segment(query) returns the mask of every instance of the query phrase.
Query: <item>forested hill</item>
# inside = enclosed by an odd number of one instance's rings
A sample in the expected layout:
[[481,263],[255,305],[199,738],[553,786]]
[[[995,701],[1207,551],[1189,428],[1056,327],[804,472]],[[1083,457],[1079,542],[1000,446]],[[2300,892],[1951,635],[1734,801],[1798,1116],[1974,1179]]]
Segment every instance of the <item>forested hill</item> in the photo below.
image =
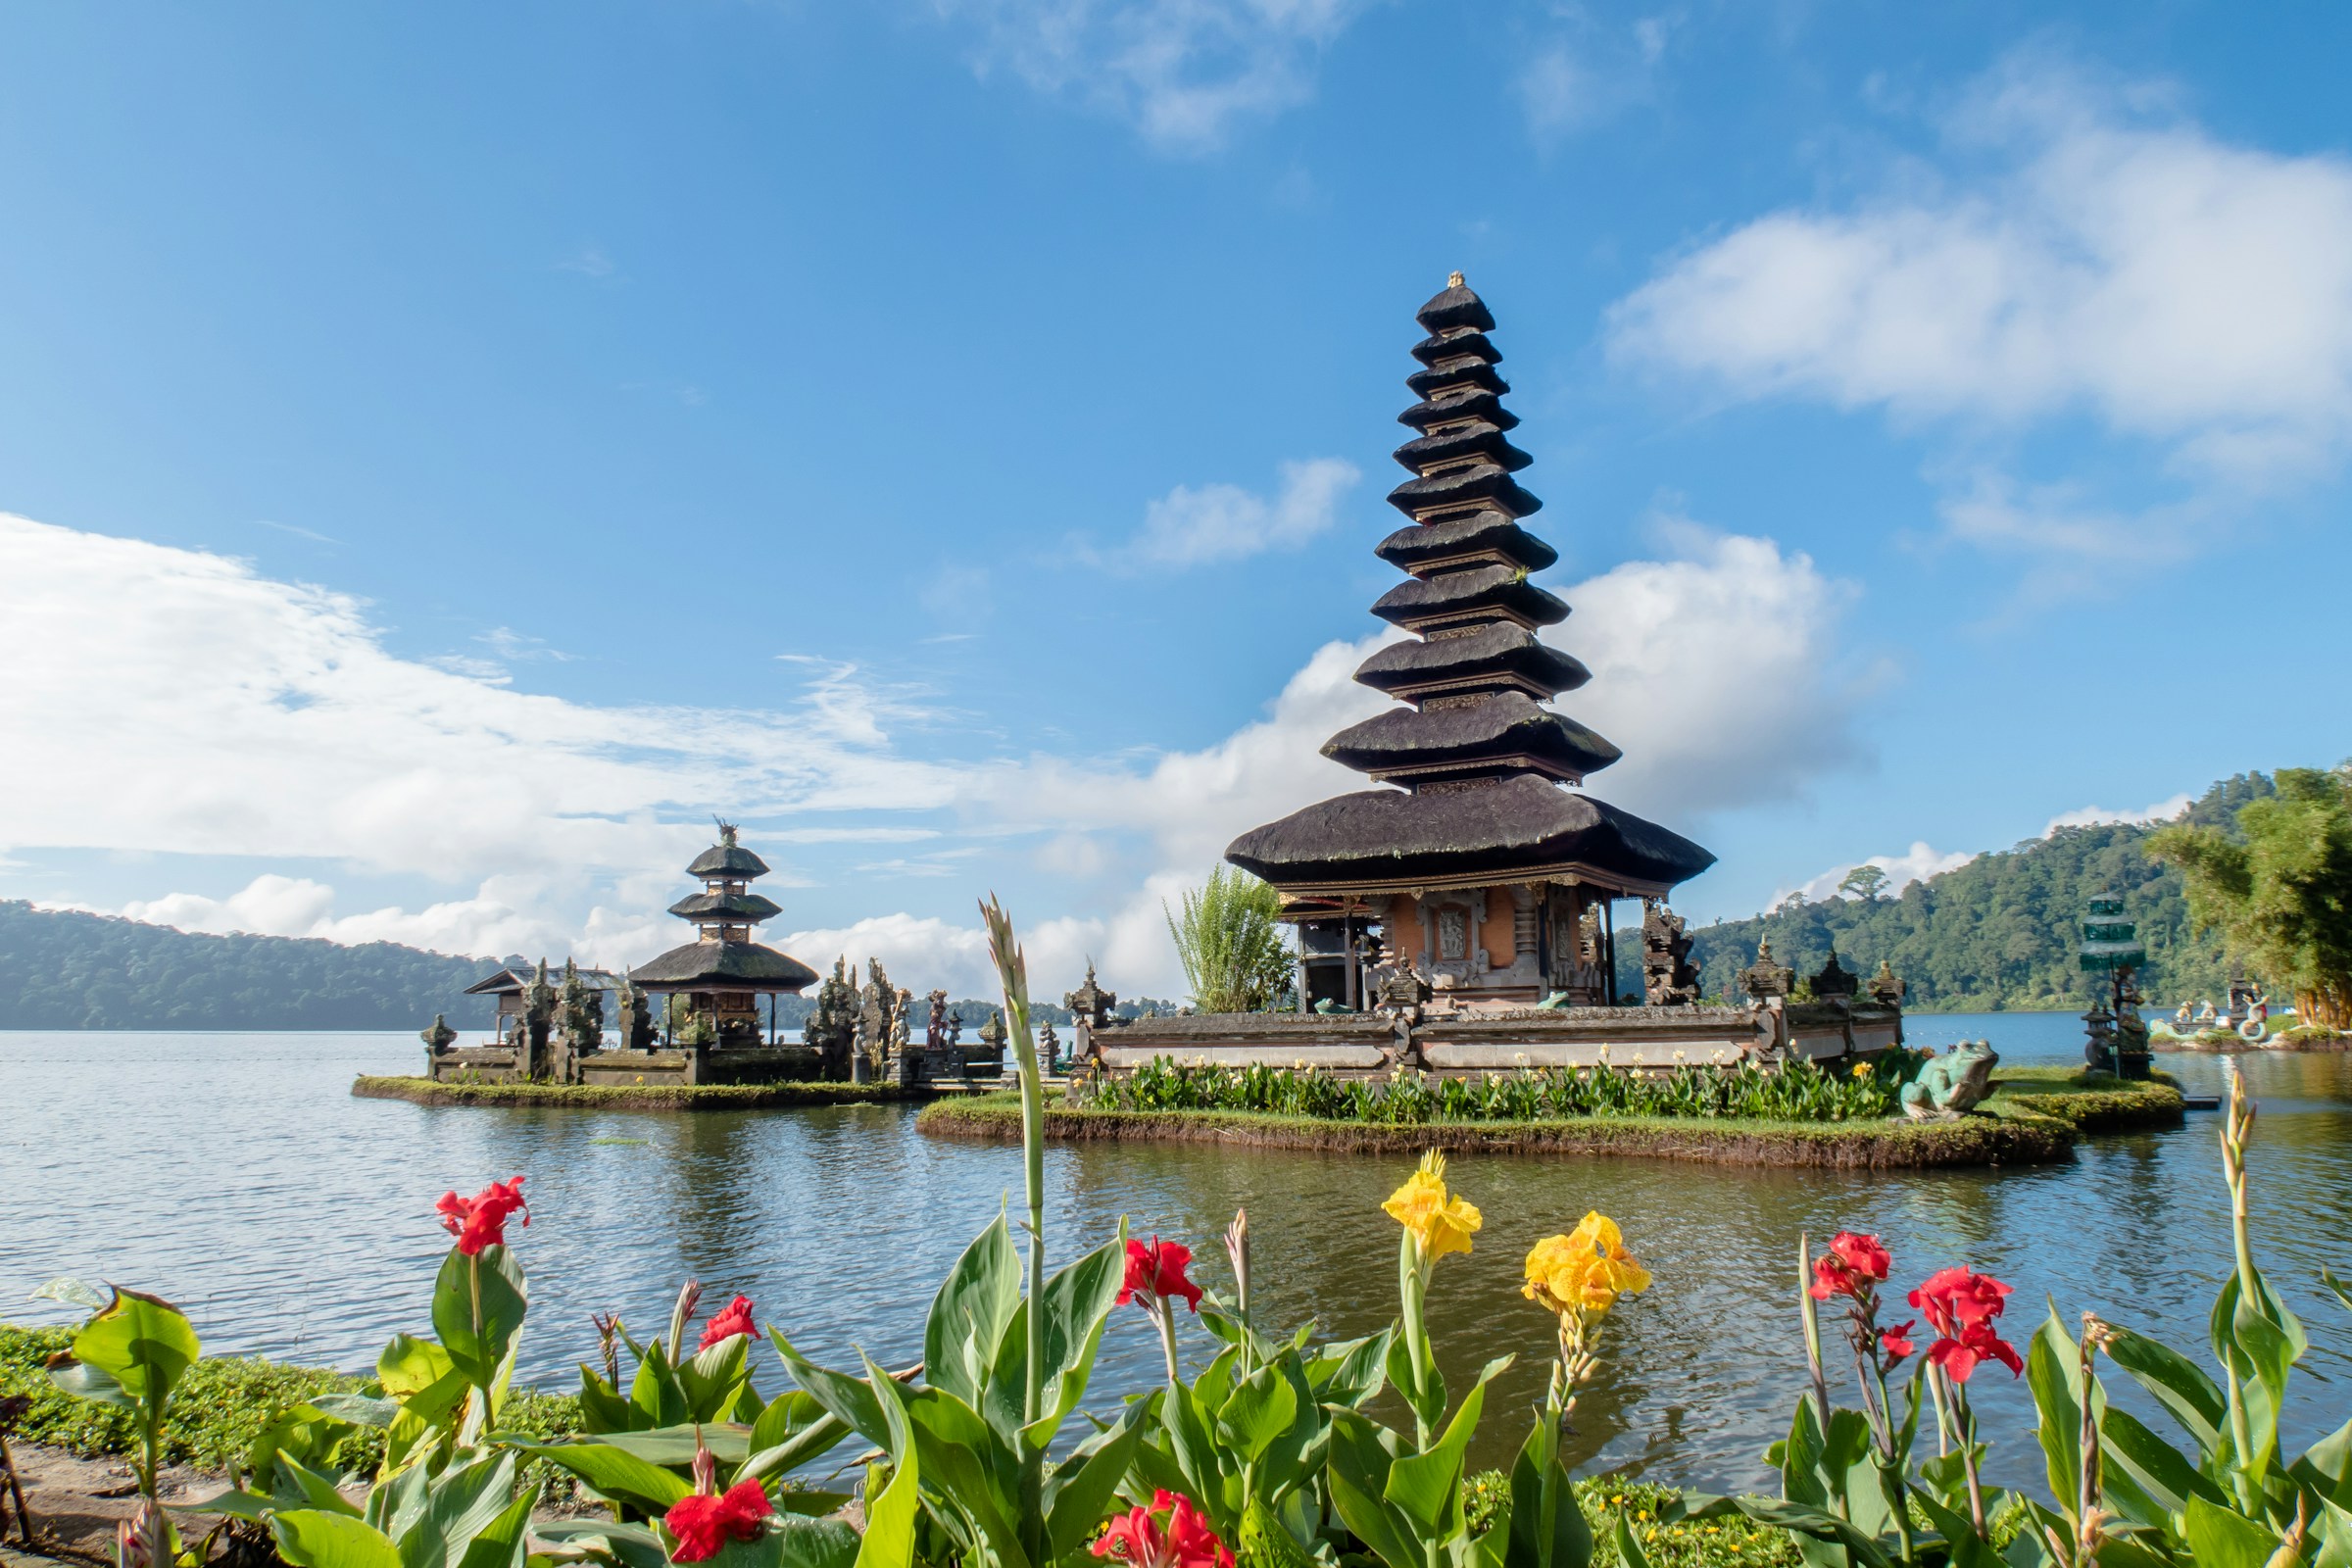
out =
[[0,901],[0,1028],[209,1030],[213,1029],[418,1029],[438,1011],[467,1029],[488,1025],[489,999],[463,997],[464,988],[498,968],[498,960],[451,956],[387,943],[345,946],[323,940],[243,935],[204,935],[90,913],[36,908],[24,902]]
[[[463,995],[468,985],[520,956],[501,960],[447,956],[388,943],[346,946],[322,940],[244,935],[204,935],[85,912],[42,909],[21,901],[0,901],[0,1029],[260,1030],[416,1030],[439,1013],[467,1033],[490,1026],[492,1000]],[[800,1028],[811,1006],[811,996],[777,998],[776,1020],[786,1028]],[[964,999],[951,1004],[970,1034],[994,1011],[988,1002]],[[1065,1009],[1042,1003],[1033,1009],[1037,1020],[1067,1028],[1072,1019]],[[1143,1005],[1173,1012],[1174,1004],[1146,998],[1120,1004],[1121,1016],[1134,1016]],[[918,1039],[927,1023],[929,1006],[918,994],[909,1015]]]
[[[1760,939],[1769,936],[1775,956],[1805,976],[1819,969],[1834,947],[1846,966],[1868,976],[1885,958],[1910,986],[1906,1005],[1933,1011],[2085,1007],[2089,992],[2077,964],[2078,929],[2087,898],[2110,889],[2120,895],[2149,953],[2142,992],[2168,1006],[2181,1000],[2224,995],[2230,970],[2214,936],[2189,933],[2180,874],[2149,860],[2141,849],[2153,826],[2104,824],[2061,829],[1874,900],[1836,896],[1813,903],[1794,898],[1766,915],[1694,930],[1693,954],[1707,995],[1734,993],[1738,971],[1752,961]],[[2217,783],[2186,813],[2189,821],[2230,829],[2236,808],[2273,790],[2268,776],[2254,772]]]

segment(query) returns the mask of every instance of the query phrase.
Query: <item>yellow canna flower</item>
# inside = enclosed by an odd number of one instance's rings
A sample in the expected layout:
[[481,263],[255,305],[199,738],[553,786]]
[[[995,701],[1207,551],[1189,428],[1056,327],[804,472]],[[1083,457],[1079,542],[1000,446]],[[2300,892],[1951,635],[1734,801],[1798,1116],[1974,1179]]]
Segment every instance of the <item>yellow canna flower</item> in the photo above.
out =
[[1538,1243],[1526,1257],[1524,1296],[1557,1313],[1607,1311],[1621,1294],[1637,1294],[1649,1288],[1650,1274],[1624,1247],[1622,1235],[1616,1223],[1596,1211],[1589,1213],[1572,1234],[1547,1238]]
[[1464,1200],[1448,1197],[1445,1179],[1446,1162],[1442,1154],[1434,1151],[1425,1153],[1417,1170],[1383,1203],[1383,1209],[1412,1236],[1426,1264],[1451,1252],[1469,1252],[1472,1249],[1471,1236],[1482,1227],[1481,1211]]

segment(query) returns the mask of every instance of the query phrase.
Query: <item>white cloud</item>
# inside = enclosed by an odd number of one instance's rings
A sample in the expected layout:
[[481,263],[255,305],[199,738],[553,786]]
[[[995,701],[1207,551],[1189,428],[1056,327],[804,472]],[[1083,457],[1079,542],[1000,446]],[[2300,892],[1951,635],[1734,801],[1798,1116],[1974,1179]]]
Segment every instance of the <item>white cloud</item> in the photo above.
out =
[[1882,896],[1896,896],[1913,881],[1922,881],[1967,864],[1979,857],[1977,852],[1938,852],[1924,841],[1915,841],[1906,854],[1874,856],[1864,860],[1837,865],[1793,888],[1784,888],[1775,893],[1772,903],[1775,906],[1796,895],[1815,903],[1834,895],[1847,874],[1864,864],[1875,864],[1888,874]]
[[[2247,494],[2328,471],[2352,442],[2352,163],[2336,155],[2290,156],[2226,142],[2161,106],[2162,94],[2103,85],[2039,55],[2023,54],[1986,78],[1943,125],[1941,168],[1928,173],[1906,164],[1879,194],[1846,204],[1773,212],[1679,256],[1610,313],[1609,343],[1620,362],[1701,376],[1738,398],[1802,397],[1986,433],[2086,413],[2113,437],[2158,444],[2175,477],[2194,488]],[[1946,508],[1956,532],[2058,552],[2109,556],[2130,533],[2171,532],[2175,549],[2212,518],[2195,505],[2122,518],[2114,508],[1986,505],[1982,498]]]
[[[1769,541],[1670,523],[1662,528],[1675,559],[1633,563],[1562,590],[1576,613],[1548,638],[1593,667],[1593,682],[1557,704],[1621,746],[1627,758],[1589,782],[1592,793],[1695,836],[1705,814],[1797,795],[1818,773],[1854,764],[1864,754],[1852,721],[1868,683],[1841,672],[1835,629],[1849,591]],[[1331,733],[1381,710],[1389,701],[1350,679],[1371,650],[1402,633],[1322,646],[1277,697],[1268,715],[1203,750],[1168,754],[1132,768],[1048,757],[986,773],[974,786],[985,812],[1003,826],[1045,834],[1038,854],[1065,865],[1072,834],[1097,843],[1141,838],[1135,855],[1097,862],[1150,886],[1114,908],[1102,951],[1139,967],[1116,971],[1171,995],[1180,986],[1160,916],[1160,902],[1201,879],[1239,833],[1328,796],[1366,787],[1363,777],[1318,755]]]
[[[807,696],[784,711],[602,708],[538,696],[393,656],[353,599],[267,578],[222,558],[0,516],[0,721],[12,764],[0,772],[0,849],[159,852],[259,859],[265,871],[226,897],[160,891],[121,911],[192,929],[397,941],[452,952],[578,954],[598,962],[638,962],[681,934],[662,910],[714,809],[760,821],[762,845],[937,844],[886,864],[898,874],[939,870],[982,853],[1024,857],[1051,903],[1018,909],[1041,995],[1074,986],[1091,956],[1113,987],[1166,996],[1181,990],[1160,906],[1205,874],[1238,832],[1364,782],[1318,754],[1326,737],[1386,704],[1349,676],[1382,636],[1319,648],[1259,717],[1210,747],[1129,762],[1060,757],[961,764],[910,762],[893,750],[893,728],[926,713],[914,695],[873,687],[852,666],[806,658]],[[1560,705],[1623,745],[1628,760],[1594,781],[1603,797],[1690,831],[1705,813],[1788,795],[1859,755],[1850,723],[1862,687],[1840,674],[1834,631],[1845,591],[1771,542],[1668,524],[1672,559],[1629,564],[1564,591],[1579,612],[1553,639],[1594,666],[1595,682]],[[779,939],[811,963],[837,953],[899,955],[907,978],[986,995],[977,923],[903,912]],[[472,890],[423,906],[352,908],[327,876],[287,874],[294,859]],[[900,814],[953,809],[960,840]],[[795,870],[771,852],[781,886]]]
[[1200,153],[1221,146],[1237,123],[1269,117],[1309,99],[1318,56],[1363,7],[1360,0],[932,0],[941,17],[969,23],[980,34],[972,63],[982,75],[1004,69],[1035,90],[1057,96],[1067,93],[1091,108],[1130,122],[1147,142],[1165,152]]
[[1642,18],[1627,28],[1595,25],[1580,12],[1567,15],[1574,35],[1559,35],[1534,49],[1514,80],[1530,134],[1539,145],[1548,146],[1572,132],[1607,120],[1650,97],[1657,65],[1664,54],[1672,29],[1668,18]]
[[413,911],[393,906],[337,916],[335,888],[316,880],[266,872],[224,899],[178,892],[152,900],[132,900],[112,913],[193,932],[243,933],[321,939],[346,944],[388,942],[444,953],[484,956],[575,954],[589,962],[639,962],[678,941],[679,931],[654,902],[629,914],[598,903],[581,918],[575,915],[579,889],[533,876],[489,878],[470,898],[438,901]]
[[1845,667],[1835,632],[1853,590],[1826,576],[1802,553],[1784,553],[1772,540],[1709,531],[1669,519],[1660,526],[1677,559],[1631,562],[1564,592],[1576,613],[1548,636],[1593,669],[1592,685],[1560,700],[1560,705],[1620,746],[1626,758],[1591,782],[1603,797],[1664,821],[1796,797],[1816,775],[1861,763],[1867,753],[1853,726],[1854,713],[1880,680],[1880,671]]
[[1120,553],[1099,559],[1112,565],[1182,567],[1246,558],[1272,551],[1295,550],[1329,529],[1337,519],[1340,502],[1362,475],[1354,466],[1337,458],[1321,458],[1281,464],[1279,491],[1270,498],[1231,484],[1180,485],[1148,506],[1143,529]]
[[2194,797],[2183,792],[2135,809],[2111,809],[2096,806],[2088,806],[2055,815],[2045,826],[2042,836],[2047,838],[2063,827],[2112,823],[2134,823],[2167,822],[2179,817],[2191,806]]
[[[803,704],[779,711],[594,707],[532,694],[389,653],[357,600],[321,589],[270,580],[237,560],[0,516],[0,723],[10,761],[0,772],[0,849],[66,848],[331,860],[466,885],[491,876],[667,873],[708,841],[702,821],[712,808],[758,816],[843,809],[870,812],[937,808],[955,797],[956,774],[894,755],[884,726],[917,710],[903,697],[863,689],[851,666],[819,665]],[[264,888],[246,906],[270,906],[289,890]]]

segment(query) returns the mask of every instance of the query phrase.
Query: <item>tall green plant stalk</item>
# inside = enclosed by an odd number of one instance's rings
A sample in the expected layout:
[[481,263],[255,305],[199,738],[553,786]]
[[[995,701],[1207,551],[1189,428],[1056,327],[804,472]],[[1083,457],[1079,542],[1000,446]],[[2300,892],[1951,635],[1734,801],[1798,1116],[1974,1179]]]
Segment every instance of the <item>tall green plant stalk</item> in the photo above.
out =
[[1028,1294],[1032,1315],[1026,1349],[1024,1419],[1033,1423],[1040,1416],[1045,1376],[1043,1340],[1035,1314],[1043,1301],[1044,1282],[1043,1086],[1031,1025],[1025,957],[1002,904],[993,896],[979,906],[988,930],[992,957],[998,969],[1006,1004],[1007,1024],[1017,1071],[1022,1111],[1025,1195],[1029,1218]]
[[1162,908],[1190,989],[1193,1006],[1203,1013],[1266,1011],[1281,995],[1290,977],[1291,959],[1282,938],[1280,896],[1272,886],[1236,869],[1215,867],[1202,888],[1183,895],[1178,909]]
[[[1027,1263],[1023,1416],[1025,1426],[1036,1423],[1042,1413],[1045,1380],[1045,1273],[1042,1080],[1032,1032],[1025,959],[1007,913],[993,893],[980,906],[1005,1001],[1007,1025],[1017,1072],[1022,1110],[1024,1178],[1029,1245]],[[1033,1564],[1050,1558],[1043,1505],[1046,1446],[1024,1435],[1019,1443],[1022,1495],[1026,1505],[1022,1529]]]

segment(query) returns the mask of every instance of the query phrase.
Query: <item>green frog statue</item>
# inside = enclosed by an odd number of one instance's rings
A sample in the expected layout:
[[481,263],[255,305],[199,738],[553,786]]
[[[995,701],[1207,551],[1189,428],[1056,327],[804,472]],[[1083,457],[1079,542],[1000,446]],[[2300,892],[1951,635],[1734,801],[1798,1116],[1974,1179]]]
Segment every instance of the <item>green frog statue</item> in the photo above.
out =
[[1991,1075],[2000,1058],[1986,1041],[1963,1042],[1943,1054],[1930,1058],[1913,1081],[1903,1086],[1900,1099],[1906,1115],[1913,1119],[1953,1119],[1970,1111],[1989,1094]]

